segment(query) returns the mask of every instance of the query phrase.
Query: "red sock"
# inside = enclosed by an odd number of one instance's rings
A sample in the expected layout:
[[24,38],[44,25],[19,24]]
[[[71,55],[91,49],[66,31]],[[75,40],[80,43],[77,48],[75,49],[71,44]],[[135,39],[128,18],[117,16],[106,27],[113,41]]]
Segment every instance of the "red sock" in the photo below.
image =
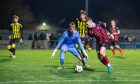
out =
[[118,48],[118,49],[120,52],[123,57],[124,55],[124,54],[121,48]]
[[103,59],[103,64],[107,66],[109,62],[108,57],[106,55]]
[[111,49],[112,52],[115,57],[116,55],[115,50],[113,49]]
[[107,56],[103,57],[104,56],[100,55],[100,60],[103,64],[107,66],[109,62],[108,57]]

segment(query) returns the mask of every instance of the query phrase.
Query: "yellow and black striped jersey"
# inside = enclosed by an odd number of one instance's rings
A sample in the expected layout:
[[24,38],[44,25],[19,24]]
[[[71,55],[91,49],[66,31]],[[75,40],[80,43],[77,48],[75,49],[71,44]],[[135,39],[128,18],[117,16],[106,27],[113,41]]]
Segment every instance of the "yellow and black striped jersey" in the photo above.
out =
[[87,26],[86,22],[81,20],[82,19],[77,18],[75,22],[77,31],[79,32],[80,36],[82,35],[86,35],[88,26]]
[[22,25],[19,23],[11,23],[10,26],[10,33],[9,34],[11,35],[12,39],[15,39],[22,38],[22,31],[23,33],[22,29]]

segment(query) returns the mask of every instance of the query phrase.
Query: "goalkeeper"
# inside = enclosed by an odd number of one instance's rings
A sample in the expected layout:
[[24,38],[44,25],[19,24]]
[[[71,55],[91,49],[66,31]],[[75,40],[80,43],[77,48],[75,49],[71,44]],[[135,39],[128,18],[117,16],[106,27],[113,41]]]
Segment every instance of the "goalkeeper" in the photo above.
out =
[[71,53],[79,59],[83,64],[85,67],[85,61],[84,60],[80,55],[80,54],[76,48],[75,44],[79,43],[78,44],[81,50],[86,57],[87,59],[88,57],[88,56],[83,47],[82,42],[81,44],[81,39],[79,34],[75,29],[75,23],[73,22],[72,21],[69,25],[69,30],[66,30],[63,34],[60,40],[52,54],[51,57],[52,59],[55,55],[55,54],[60,47],[61,47],[60,51],[61,49],[60,56],[60,62],[61,66],[57,68],[59,69],[63,69],[64,67],[64,53],[69,52]]

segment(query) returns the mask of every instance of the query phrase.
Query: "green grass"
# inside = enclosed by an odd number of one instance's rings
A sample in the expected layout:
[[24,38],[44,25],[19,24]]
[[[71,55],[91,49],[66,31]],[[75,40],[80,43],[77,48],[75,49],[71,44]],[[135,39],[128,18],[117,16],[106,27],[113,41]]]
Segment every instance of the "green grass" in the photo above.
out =
[[110,63],[112,64],[113,68],[113,73],[109,74],[106,67],[100,63],[94,50],[90,52],[88,52],[89,57],[88,64],[92,67],[88,70],[85,70],[81,73],[74,73],[74,67],[78,62],[76,58],[72,55],[70,53],[66,53],[65,56],[65,69],[63,70],[56,70],[59,65],[59,52],[57,52],[57,53],[53,59],[49,59],[52,52],[52,50],[17,50],[16,59],[10,59],[9,56],[10,54],[8,50],[0,50],[0,84],[140,84],[140,53],[139,55],[140,50],[124,50],[125,56],[126,57],[121,57],[119,52],[117,51],[119,56],[115,57],[111,56],[113,54],[109,51],[106,52],[109,56]]

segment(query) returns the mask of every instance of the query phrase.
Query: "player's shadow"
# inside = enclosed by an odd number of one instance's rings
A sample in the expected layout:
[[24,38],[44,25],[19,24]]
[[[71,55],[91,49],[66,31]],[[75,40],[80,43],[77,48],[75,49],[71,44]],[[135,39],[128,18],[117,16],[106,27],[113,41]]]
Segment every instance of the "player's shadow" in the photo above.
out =
[[8,58],[4,58],[0,60],[0,62],[7,62],[11,61],[10,57],[8,60]]
[[93,71],[91,72],[96,71],[96,70],[92,68],[82,68],[87,71]]
[[127,59],[126,58],[121,56],[117,56],[113,58],[123,59]]
[[58,66],[56,65],[45,65],[42,67],[51,68],[58,68]]

